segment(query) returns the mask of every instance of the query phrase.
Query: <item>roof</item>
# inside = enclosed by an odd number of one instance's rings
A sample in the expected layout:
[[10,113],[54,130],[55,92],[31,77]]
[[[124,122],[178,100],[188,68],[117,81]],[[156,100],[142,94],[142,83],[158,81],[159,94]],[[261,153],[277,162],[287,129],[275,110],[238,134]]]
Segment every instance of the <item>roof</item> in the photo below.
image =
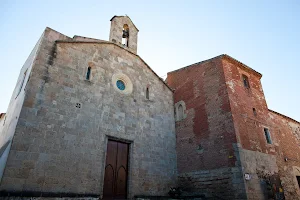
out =
[[140,59],[148,68],[149,69],[151,70],[154,75],[158,77],[159,80],[163,83],[164,83],[165,86],[167,86],[167,88],[173,92],[173,89],[168,86],[164,80],[163,82],[163,79],[157,75],[145,61],[138,55],[124,48],[123,48],[116,44],[108,41],[100,41],[102,40],[96,41],[82,41],[66,40],[57,40],[54,42],[59,43],[79,43],[96,44],[107,44],[114,45],[134,55]]
[[224,58],[236,63],[237,64],[245,70],[251,72],[255,74],[261,78],[262,76],[262,74],[258,72],[241,62],[230,56],[226,54],[222,54],[220,55],[215,57],[202,61],[195,63],[179,69],[169,72],[167,73],[171,73],[179,71],[185,69],[189,67],[195,66],[199,64],[211,61],[216,59],[223,58]]
[[300,124],[300,122],[297,121],[287,116],[277,112],[270,109],[268,109],[269,111],[282,117],[292,121],[296,123]]
[[125,17],[129,18],[129,19],[134,26],[137,30],[138,31],[140,30],[138,29],[130,18],[130,17],[126,15],[124,16],[118,16],[116,15],[112,17],[110,21],[111,21],[116,17]]
[[74,35],[72,39],[75,41],[104,41],[106,40],[95,39],[97,38],[83,37],[85,36]]

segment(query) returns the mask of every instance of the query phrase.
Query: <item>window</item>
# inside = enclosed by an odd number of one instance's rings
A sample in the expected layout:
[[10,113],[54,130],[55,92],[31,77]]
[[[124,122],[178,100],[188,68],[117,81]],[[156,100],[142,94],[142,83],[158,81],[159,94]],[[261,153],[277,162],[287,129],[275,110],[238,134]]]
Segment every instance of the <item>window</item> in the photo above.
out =
[[7,116],[5,116],[3,123],[3,127],[5,125],[6,119]]
[[128,46],[129,36],[129,28],[127,24],[124,24],[123,28],[122,39],[122,45],[129,47]]
[[16,99],[22,90],[25,80],[27,72],[27,68],[23,75],[22,81],[18,92],[16,97]]
[[248,77],[246,75],[242,75],[243,83],[245,88],[250,88]]
[[90,80],[91,72],[91,67],[88,67],[86,75],[86,80]]
[[257,116],[257,113],[255,108],[253,108],[253,112],[254,116]]
[[272,140],[271,139],[269,130],[266,128],[264,128],[265,137],[268,144],[272,144]]
[[183,106],[181,104],[178,106],[178,120],[184,119],[183,118],[184,114],[183,111],[184,113]]
[[300,176],[296,176],[296,178],[298,183],[299,189],[300,187]]
[[149,99],[149,87],[147,87],[146,90],[146,99],[150,100]]
[[118,89],[123,90],[125,90],[125,84],[122,80],[118,80],[116,83],[116,84],[118,88]]
[[176,103],[175,104],[175,117],[176,121],[180,121],[186,118],[187,117],[186,110],[186,105],[184,101],[182,100]]
[[130,79],[127,75],[120,73],[118,73],[113,75],[111,80],[112,82],[113,88],[118,92],[122,94],[127,95],[131,94],[133,90],[133,85]]

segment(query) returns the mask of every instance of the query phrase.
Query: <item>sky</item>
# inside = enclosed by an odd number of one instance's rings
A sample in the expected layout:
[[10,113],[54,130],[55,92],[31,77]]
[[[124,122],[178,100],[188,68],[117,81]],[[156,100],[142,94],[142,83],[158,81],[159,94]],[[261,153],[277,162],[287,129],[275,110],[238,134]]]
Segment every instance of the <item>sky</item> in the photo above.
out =
[[300,121],[300,108],[299,104],[300,96],[300,67],[298,61],[300,54],[300,1],[270,1],[266,0],[238,1],[227,0],[223,1],[214,0],[210,1],[199,0],[193,1],[158,0],[146,1],[121,1],[87,0],[83,1],[53,0],[36,0],[0,0],[0,76],[0,113],[6,111],[21,68],[42,33],[47,26],[68,36],[78,35],[100,39],[108,40],[110,27],[110,18],[115,15],[129,15],[140,31],[138,38],[138,53],[160,77],[166,78],[167,72],[223,54],[228,54],[257,71],[263,74],[262,83],[267,103],[269,108]]

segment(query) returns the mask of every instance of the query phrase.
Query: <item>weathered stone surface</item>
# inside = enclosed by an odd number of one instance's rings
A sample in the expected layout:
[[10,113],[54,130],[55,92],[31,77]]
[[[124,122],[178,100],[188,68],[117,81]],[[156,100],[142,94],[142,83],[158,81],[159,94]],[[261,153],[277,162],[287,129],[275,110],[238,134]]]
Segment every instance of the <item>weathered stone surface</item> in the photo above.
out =
[[[132,198],[136,195],[155,196],[166,195],[170,186],[181,186],[187,195],[199,195],[203,194],[212,199],[265,199],[284,194],[287,200],[299,199],[300,193],[299,184],[296,177],[300,175],[300,141],[300,123],[290,118],[268,109],[260,80],[262,75],[227,55],[222,55],[169,73],[167,80],[174,92],[154,73],[140,57],[136,55],[138,30],[128,16],[114,16],[111,21],[110,40],[106,41],[78,36],[70,38],[51,29],[47,28],[23,66],[6,115],[0,119],[0,171],[1,179],[0,194],[17,194],[21,196],[35,193],[33,196],[68,195],[85,199],[102,196],[107,139],[130,142],[128,190],[128,197]],[[129,27],[129,40],[128,47],[121,44],[124,24]],[[116,84],[118,80],[123,81],[126,87],[120,90]],[[268,129],[270,133],[269,144],[266,139],[264,128]],[[20,199],[11,195],[5,199]],[[43,196],[34,199],[50,199]],[[88,71],[90,76],[86,79]],[[177,185],[177,172],[179,181]]]
[[[111,20],[111,28],[110,32],[109,41],[121,46],[124,48],[125,48],[136,54],[137,52],[137,46],[138,34],[138,30],[131,20],[128,16],[114,16]],[[129,29],[129,36],[128,47],[124,45],[122,45],[122,34],[124,25],[127,25]]]
[[[114,44],[106,43],[58,42],[54,41],[65,39],[63,35],[47,28],[43,37],[37,57],[30,76],[23,105],[5,170],[0,189],[8,191],[27,191],[61,193],[95,194],[101,196],[103,186],[106,145],[108,139],[112,138],[130,142],[128,190],[129,197],[140,194],[147,195],[166,195],[170,186],[176,186],[177,173],[176,162],[176,144],[174,120],[174,107],[172,91],[149,68],[138,56]],[[118,73],[127,75],[133,84],[132,92],[128,94],[120,93],[114,86],[112,82],[113,75]],[[89,66],[92,67],[90,80],[86,80],[86,71]],[[150,93],[150,99],[145,99],[145,91],[148,86]],[[79,103],[81,108],[75,107]]]

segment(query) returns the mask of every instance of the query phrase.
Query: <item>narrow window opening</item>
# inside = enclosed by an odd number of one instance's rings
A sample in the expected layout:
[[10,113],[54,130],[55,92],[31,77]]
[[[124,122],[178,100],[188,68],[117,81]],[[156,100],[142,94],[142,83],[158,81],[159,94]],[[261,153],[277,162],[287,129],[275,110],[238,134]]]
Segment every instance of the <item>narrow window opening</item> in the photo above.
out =
[[183,114],[184,110],[183,112],[183,106],[180,104],[178,107],[178,120],[184,119],[183,118],[184,112]]
[[242,77],[245,89],[246,88],[250,88],[249,81],[248,77],[246,75],[242,75]]
[[5,116],[3,123],[3,127],[5,125],[6,119],[7,116]]
[[124,24],[123,28],[122,39],[122,45],[127,46],[128,48],[129,36],[129,28],[127,24]]
[[300,176],[296,176],[298,184],[299,189],[300,187]]
[[25,81],[25,80],[27,72],[27,70],[26,70],[23,75],[22,81],[20,86],[19,89],[19,90],[16,97],[16,99],[21,92]]
[[146,99],[150,100],[149,99],[149,88],[147,86],[146,93]]
[[91,67],[88,67],[86,75],[86,80],[90,80],[91,72]]
[[272,144],[272,140],[271,139],[269,130],[266,128],[264,128],[265,137],[268,144]]
[[257,116],[257,113],[255,108],[253,108],[253,112],[254,116]]

